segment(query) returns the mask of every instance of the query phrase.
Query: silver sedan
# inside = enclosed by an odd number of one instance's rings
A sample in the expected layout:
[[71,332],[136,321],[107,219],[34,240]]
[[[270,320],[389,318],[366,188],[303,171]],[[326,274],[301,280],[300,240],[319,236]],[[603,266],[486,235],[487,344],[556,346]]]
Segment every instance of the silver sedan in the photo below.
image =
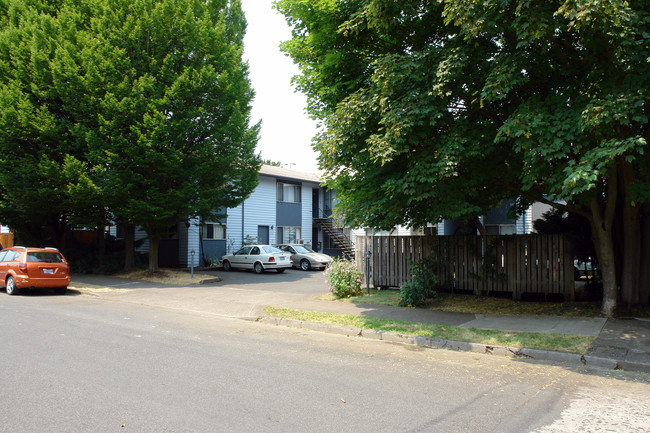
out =
[[298,267],[305,271],[315,268],[325,269],[332,261],[332,257],[324,254],[313,251],[308,245],[300,244],[282,244],[277,247],[291,254],[292,258],[293,267]]

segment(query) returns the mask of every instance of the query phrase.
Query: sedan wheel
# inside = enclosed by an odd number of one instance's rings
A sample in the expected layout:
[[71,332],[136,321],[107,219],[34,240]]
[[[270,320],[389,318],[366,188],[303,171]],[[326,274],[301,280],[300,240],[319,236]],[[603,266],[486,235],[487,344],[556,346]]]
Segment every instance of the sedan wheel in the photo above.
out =
[[258,274],[260,274],[265,270],[260,262],[256,262],[254,265],[254,272]]
[[300,266],[303,271],[307,271],[311,269],[311,267],[310,263],[307,259],[303,259],[300,263]]
[[223,266],[224,271],[228,272],[232,270],[232,267],[229,261],[224,261],[222,266]]
[[6,293],[9,295],[14,295],[18,293],[18,290],[16,286],[15,281],[13,277],[9,276],[6,282]]

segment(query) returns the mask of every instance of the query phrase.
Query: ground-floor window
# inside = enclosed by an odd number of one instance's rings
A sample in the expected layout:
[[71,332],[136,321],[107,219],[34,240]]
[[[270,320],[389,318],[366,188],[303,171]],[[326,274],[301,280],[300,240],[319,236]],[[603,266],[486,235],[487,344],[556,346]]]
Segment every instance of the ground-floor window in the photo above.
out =
[[290,227],[284,226],[286,227],[277,227],[277,243],[281,244],[290,243],[299,243],[301,239],[301,227]]
[[516,226],[513,224],[501,224],[499,225],[495,224],[491,225],[486,223],[485,230],[487,235],[509,235],[516,234]]
[[205,223],[204,239],[209,239],[222,240],[226,239],[226,228],[224,225],[216,223]]

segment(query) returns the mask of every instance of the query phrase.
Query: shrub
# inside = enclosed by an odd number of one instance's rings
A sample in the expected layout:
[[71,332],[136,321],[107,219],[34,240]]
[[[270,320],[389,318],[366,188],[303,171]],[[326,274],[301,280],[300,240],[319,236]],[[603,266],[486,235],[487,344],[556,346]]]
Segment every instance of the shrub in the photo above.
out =
[[[117,240],[112,236],[106,236],[103,254],[100,250],[100,244],[86,244],[78,241],[71,237],[67,241],[67,247],[61,249],[70,266],[71,272],[85,274],[89,273],[102,274],[113,274],[123,269],[125,260],[124,243],[122,240]],[[142,254],[136,252],[136,263],[143,263]],[[136,247],[142,244],[143,240],[136,241]]]
[[415,307],[424,306],[428,300],[436,295],[435,287],[439,280],[435,272],[436,267],[431,258],[426,258],[416,263],[411,265],[411,276],[400,288],[400,296],[399,305],[404,306]]
[[362,291],[361,285],[362,273],[357,270],[353,262],[341,259],[334,259],[325,271],[326,282],[330,291],[337,297],[342,298],[361,295]]

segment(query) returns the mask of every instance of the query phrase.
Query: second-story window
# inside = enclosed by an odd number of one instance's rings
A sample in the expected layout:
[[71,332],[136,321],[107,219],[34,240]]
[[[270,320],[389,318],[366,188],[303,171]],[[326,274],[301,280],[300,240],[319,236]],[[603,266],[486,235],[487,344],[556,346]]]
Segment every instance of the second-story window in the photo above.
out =
[[301,185],[291,184],[277,182],[277,201],[282,202],[301,203]]

